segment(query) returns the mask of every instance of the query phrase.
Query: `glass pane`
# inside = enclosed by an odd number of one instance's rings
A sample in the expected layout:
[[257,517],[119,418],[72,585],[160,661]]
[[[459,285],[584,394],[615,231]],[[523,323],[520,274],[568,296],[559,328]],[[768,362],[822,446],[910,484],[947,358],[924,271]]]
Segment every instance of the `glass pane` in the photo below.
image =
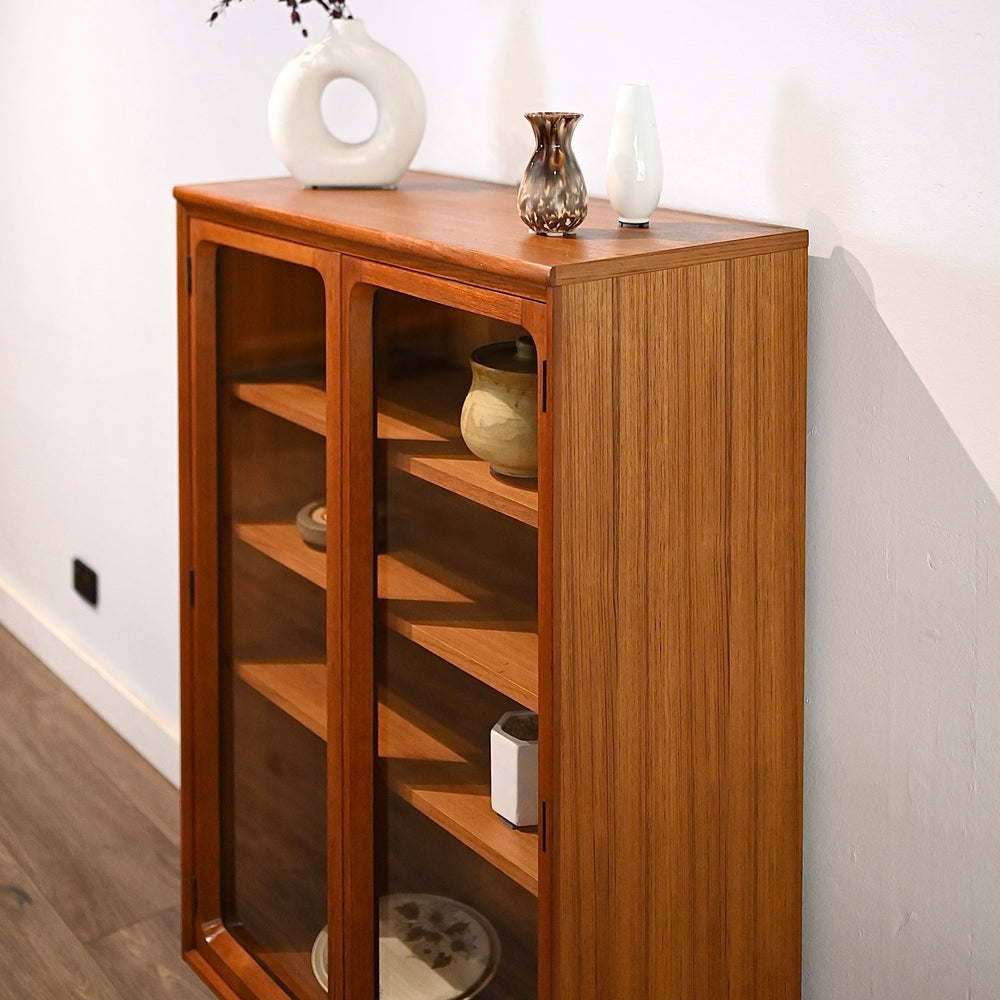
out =
[[[374,304],[377,423],[374,526],[377,567],[375,663],[379,707],[375,840],[379,975],[382,999],[483,997],[528,1000],[537,994],[538,816],[521,813],[517,830],[492,809],[490,731],[511,712],[537,719],[537,480],[498,475],[466,448],[458,426],[471,379],[470,353],[491,343],[514,344],[524,329],[382,290]],[[517,742],[527,755],[519,762],[526,780],[536,785],[522,796],[537,808],[537,741]],[[526,396],[531,418],[537,418],[537,396],[533,387]],[[516,792],[515,771],[510,771],[506,790]]]
[[217,309],[219,389],[221,697],[224,738],[222,875],[224,918],[229,929],[288,990],[298,997],[324,997],[312,967],[312,948],[326,921],[326,761],[325,552],[307,543],[297,525],[298,513],[312,503],[325,504],[324,372],[325,298],[321,277],[312,269],[221,247],[217,259]]

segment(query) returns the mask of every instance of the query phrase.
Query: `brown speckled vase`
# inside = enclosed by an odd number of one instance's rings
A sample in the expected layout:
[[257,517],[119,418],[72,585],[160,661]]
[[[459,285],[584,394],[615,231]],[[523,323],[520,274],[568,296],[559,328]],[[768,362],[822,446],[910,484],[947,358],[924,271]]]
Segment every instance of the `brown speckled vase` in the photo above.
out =
[[518,210],[521,218],[532,231],[540,235],[561,236],[569,234],[582,223],[587,214],[588,198],[586,186],[580,166],[571,148],[572,135],[582,115],[578,113],[535,112],[525,115],[534,130],[537,146],[524,174],[517,196]]

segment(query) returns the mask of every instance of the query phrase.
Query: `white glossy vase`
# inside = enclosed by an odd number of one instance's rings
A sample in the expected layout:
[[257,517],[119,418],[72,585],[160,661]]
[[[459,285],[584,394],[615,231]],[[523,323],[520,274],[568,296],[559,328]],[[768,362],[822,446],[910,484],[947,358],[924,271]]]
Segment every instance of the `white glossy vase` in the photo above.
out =
[[[423,93],[415,75],[399,57],[369,37],[361,20],[334,17],[323,40],[306,48],[282,69],[273,87],[269,105],[269,131],[276,152],[293,177],[306,187],[394,187],[410,164],[423,137],[426,116]],[[353,79],[369,90],[377,108],[377,122],[372,136],[361,142],[344,142],[332,134],[323,119],[322,104],[323,92],[332,81],[342,78]]]
[[607,165],[606,182],[609,199],[618,214],[620,225],[628,227],[646,227],[661,195],[663,179],[662,151],[656,123],[650,86],[642,84],[620,85],[611,133]]

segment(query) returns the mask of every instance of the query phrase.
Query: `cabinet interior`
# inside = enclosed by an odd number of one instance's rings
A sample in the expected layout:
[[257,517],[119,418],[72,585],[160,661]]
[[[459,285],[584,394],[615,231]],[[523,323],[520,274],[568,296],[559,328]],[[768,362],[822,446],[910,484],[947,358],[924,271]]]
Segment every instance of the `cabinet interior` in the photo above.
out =
[[[372,529],[376,564],[373,704],[376,708],[375,812],[371,826],[376,867],[373,906],[381,896],[432,894],[463,900],[488,921],[499,938],[500,965],[481,997],[525,1000],[536,993],[538,861],[538,831],[512,829],[490,807],[489,730],[507,710],[538,708],[538,482],[497,476],[463,444],[458,422],[470,379],[468,356],[475,347],[525,334],[520,327],[380,288],[373,295],[369,335],[373,342],[372,396],[375,400]],[[220,477],[220,589],[223,730],[230,734],[223,757],[223,834],[229,860],[223,882],[226,925],[275,977],[298,996],[322,996],[311,970],[313,942],[326,921],[325,794],[329,730],[326,628],[328,553],[303,542],[295,523],[300,508],[326,497],[325,289],[318,271],[274,259],[220,246],[216,272]]]

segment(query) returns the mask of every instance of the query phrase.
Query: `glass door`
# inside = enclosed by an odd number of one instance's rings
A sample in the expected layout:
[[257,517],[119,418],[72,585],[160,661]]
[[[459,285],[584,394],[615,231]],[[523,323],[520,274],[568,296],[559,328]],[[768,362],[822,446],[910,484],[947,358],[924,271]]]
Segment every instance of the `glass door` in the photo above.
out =
[[[537,334],[512,318],[463,310],[460,291],[439,301],[379,286],[367,294],[365,320],[370,320],[372,405],[370,450],[373,466],[370,527],[373,563],[371,681],[374,698],[371,837],[375,975],[382,1000],[453,1000],[475,996],[490,1000],[530,1000],[538,994],[539,796],[538,789],[539,653],[537,424],[540,394]],[[479,403],[470,397],[475,357],[481,382]],[[463,434],[463,407],[465,435],[486,458],[471,453]]]
[[218,246],[215,259],[218,486],[218,537],[220,801],[219,904],[224,929],[293,997],[321,999],[326,968],[322,937],[327,919],[327,680],[325,508],[326,500],[326,362],[327,292],[321,272],[310,266],[234,247]]

